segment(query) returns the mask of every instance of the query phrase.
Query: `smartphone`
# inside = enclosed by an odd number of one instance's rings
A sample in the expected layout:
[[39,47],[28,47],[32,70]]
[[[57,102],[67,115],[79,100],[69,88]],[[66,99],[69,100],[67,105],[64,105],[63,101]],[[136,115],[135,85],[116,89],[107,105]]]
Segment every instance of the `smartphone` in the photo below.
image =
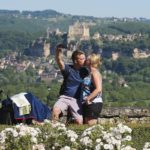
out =
[[67,33],[66,33],[62,35],[62,39],[63,41],[62,42],[64,46],[65,49],[67,49],[67,42],[68,44],[67,39]]

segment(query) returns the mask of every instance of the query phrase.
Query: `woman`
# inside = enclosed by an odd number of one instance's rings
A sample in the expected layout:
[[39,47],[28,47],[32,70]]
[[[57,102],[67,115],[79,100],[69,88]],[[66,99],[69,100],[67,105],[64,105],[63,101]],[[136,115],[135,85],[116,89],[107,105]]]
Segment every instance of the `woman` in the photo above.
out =
[[83,103],[83,110],[84,122],[90,125],[96,124],[100,113],[101,113],[102,107],[102,77],[98,69],[99,66],[101,62],[100,61],[100,56],[95,54],[92,54],[88,56],[86,62],[85,61],[87,68],[88,68],[90,73],[89,74],[88,76],[84,78],[82,88],[82,93],[83,99],[82,97]]

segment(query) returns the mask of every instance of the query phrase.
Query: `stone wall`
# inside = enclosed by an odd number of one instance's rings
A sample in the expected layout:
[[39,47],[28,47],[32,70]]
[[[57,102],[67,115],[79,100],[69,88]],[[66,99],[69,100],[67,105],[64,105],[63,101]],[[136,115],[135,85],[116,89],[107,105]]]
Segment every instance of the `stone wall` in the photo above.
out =
[[106,107],[108,108],[103,108],[101,113],[101,117],[120,117],[124,116],[136,118],[137,116],[137,118],[144,117],[150,117],[150,108],[139,108],[135,107],[137,108],[133,107]]
[[[106,107],[108,108],[103,108],[99,118],[98,119],[98,123],[101,124],[112,124],[125,123],[138,124],[136,123],[145,124],[149,124],[150,122],[150,108],[146,108],[124,107]],[[60,121],[64,123],[69,122],[71,122],[68,120],[67,122],[67,111],[60,119]]]
[[136,123],[134,124],[139,123],[150,123],[150,108],[143,108],[127,107],[110,107],[106,108],[103,108],[102,113],[101,111],[100,118],[99,117],[98,121],[100,124],[117,123],[121,122],[128,123]]

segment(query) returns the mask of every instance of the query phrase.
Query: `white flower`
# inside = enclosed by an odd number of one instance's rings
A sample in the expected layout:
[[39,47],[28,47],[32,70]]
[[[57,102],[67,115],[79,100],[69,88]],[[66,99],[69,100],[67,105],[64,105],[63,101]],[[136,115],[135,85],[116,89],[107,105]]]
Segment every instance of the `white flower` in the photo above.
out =
[[13,129],[11,128],[6,128],[5,131],[8,132],[13,132]]
[[100,145],[103,146],[105,144],[102,142],[100,142]]
[[44,123],[50,124],[50,120],[46,119],[45,118]]
[[146,142],[144,145],[144,148],[150,148],[150,142]]
[[65,127],[65,125],[59,122],[55,122],[57,123],[51,123],[52,127],[54,128],[61,127]]
[[83,132],[82,137],[87,136],[87,132]]
[[111,137],[110,133],[107,133],[103,135],[103,139],[105,139],[105,140],[110,138]]
[[132,131],[132,129],[127,126],[124,126],[124,127],[126,131],[126,132],[131,133]]
[[122,147],[121,150],[137,150],[131,147],[132,146],[127,145],[126,147]]
[[81,144],[85,145],[86,146],[92,144],[92,141],[89,137],[85,136],[87,137],[82,137],[84,138],[80,139]]
[[95,150],[101,150],[101,146],[102,145],[98,144],[95,146]]
[[59,130],[62,131],[66,131],[67,130],[66,127],[59,126],[58,128],[58,132]]
[[72,149],[68,146],[66,146],[60,149],[61,150],[70,150]]
[[14,138],[18,137],[19,134],[18,133],[16,130],[13,130],[12,135],[13,133],[13,137],[16,137]]
[[71,142],[75,142],[77,140],[75,138],[71,138],[70,140]]
[[109,149],[109,144],[104,144],[104,149],[107,149],[105,150]]
[[96,143],[100,143],[101,141],[102,140],[98,138],[97,140],[96,138]]
[[116,134],[115,137],[117,140],[121,140],[122,139],[122,135],[120,134]]
[[104,144],[104,149],[105,149],[108,150],[106,149],[113,150],[114,150],[114,148],[112,144]]
[[125,131],[125,128],[120,128],[120,132],[121,134],[125,133],[126,129]]
[[37,138],[33,137],[31,137],[31,142],[35,143],[36,145],[37,143]]
[[38,134],[38,130],[37,132],[35,129],[33,131],[32,129],[30,135],[33,136],[38,136],[39,132]]
[[117,146],[118,147],[122,146],[121,145],[121,141],[119,140],[113,139],[112,142],[112,144]]
[[54,146],[58,147],[59,145],[59,143],[54,143]]
[[91,133],[91,131],[89,131],[88,130],[87,135],[90,135]]
[[117,127],[120,133],[126,133],[124,132],[128,133],[131,133],[132,131],[132,129],[127,126],[122,124],[121,122],[120,125],[119,123]]
[[115,137],[111,137],[111,144],[116,145],[118,142],[119,141],[121,140],[117,140]]
[[143,150],[150,150],[150,148],[143,148]]
[[33,145],[32,150],[45,150],[45,148],[43,144],[36,144],[38,145]]
[[4,145],[0,145],[0,149],[2,150],[6,150],[5,146]]
[[129,135],[128,135],[123,139],[126,141],[131,141],[132,139],[133,138]]
[[22,131],[20,133],[19,131],[19,136],[21,136],[21,137],[26,135],[26,132]]
[[71,137],[76,139],[77,137],[78,139],[78,135],[74,132],[75,131],[69,130],[67,132],[66,130],[67,136],[67,137]]
[[1,131],[0,136],[0,143],[4,143],[6,138],[6,135],[4,131]]

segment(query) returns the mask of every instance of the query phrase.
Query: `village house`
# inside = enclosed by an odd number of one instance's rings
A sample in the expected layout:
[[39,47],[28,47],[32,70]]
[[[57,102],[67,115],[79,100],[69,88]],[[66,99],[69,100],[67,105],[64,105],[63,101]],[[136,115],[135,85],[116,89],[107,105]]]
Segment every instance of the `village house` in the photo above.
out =
[[101,36],[99,32],[96,32],[96,34],[95,32],[92,38],[92,39],[97,40],[101,39]]
[[112,52],[112,60],[115,61],[119,58],[119,53],[117,52]]
[[138,59],[142,58],[146,58],[150,57],[150,50],[148,50],[144,51],[137,48],[134,48],[133,51],[133,55],[132,53],[133,57],[133,58]]

